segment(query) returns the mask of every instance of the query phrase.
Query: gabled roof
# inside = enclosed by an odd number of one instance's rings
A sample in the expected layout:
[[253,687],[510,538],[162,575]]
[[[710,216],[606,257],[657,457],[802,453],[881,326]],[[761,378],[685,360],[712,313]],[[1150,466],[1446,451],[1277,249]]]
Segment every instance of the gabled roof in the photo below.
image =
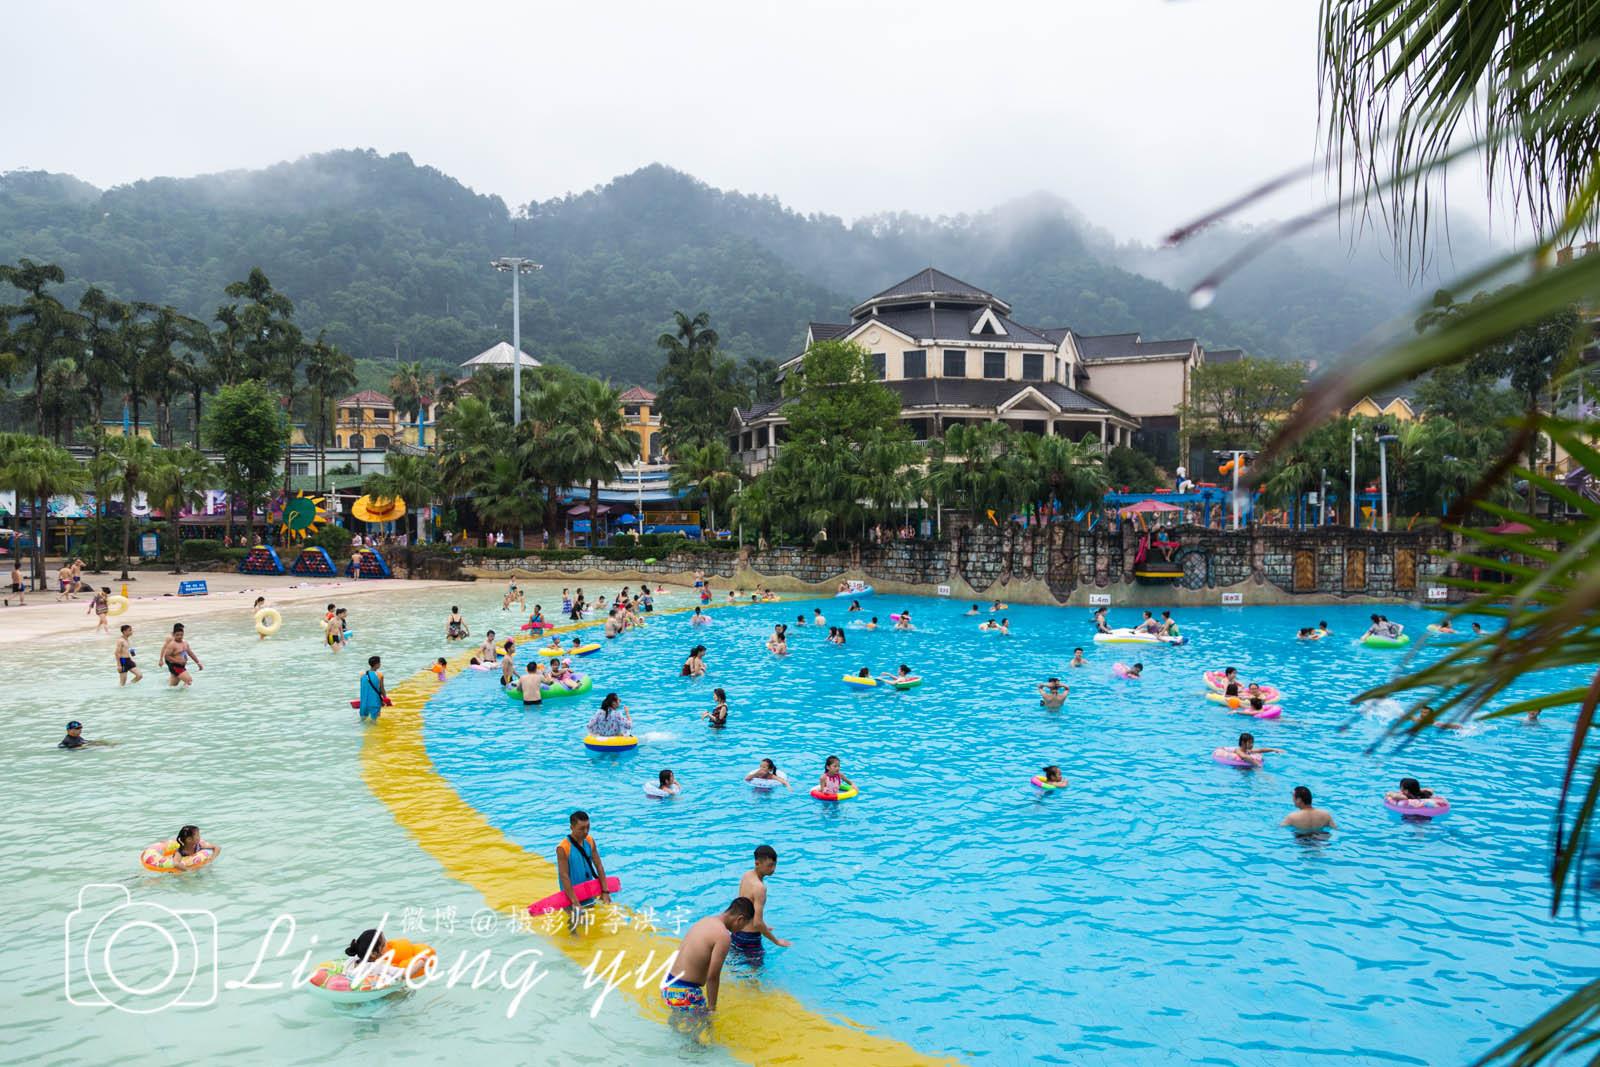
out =
[[1238,362],[1245,358],[1244,352],[1236,347],[1226,349],[1207,349],[1205,355],[1206,362],[1224,364]]
[[338,406],[356,406],[367,407],[380,406],[393,407],[393,401],[391,397],[372,390],[363,390],[341,399],[337,402]]
[[924,378],[884,381],[884,385],[899,395],[903,410],[924,407],[962,406],[985,409],[999,409],[1018,396],[1031,390],[1042,396],[1063,414],[1102,415],[1135,421],[1125,413],[1092,395],[1049,381],[1015,381],[959,378]]
[[759,419],[778,409],[787,402],[787,397],[782,399],[762,403],[747,409],[734,409],[733,420],[737,423],[747,424]]
[[944,300],[968,303],[989,304],[1005,314],[1011,311],[1009,304],[990,293],[930,266],[867,299],[852,310],[852,317],[859,317],[876,305],[916,299],[929,300]]
[[813,341],[818,342],[836,339],[845,335],[855,328],[856,323],[837,324],[833,323],[811,322],[808,326],[808,331]]
[[[497,366],[511,366],[513,362],[513,350],[510,344],[502,341],[462,364],[463,367]],[[538,367],[542,364],[523,350],[520,354],[520,362],[523,367]]]
[[630,388],[621,394],[619,400],[626,404],[646,404],[654,402],[657,398],[655,394],[641,387],[636,386]]
[[987,310],[1006,332],[1002,335],[973,333],[984,313],[948,308],[920,307],[882,310],[863,322],[878,322],[923,343],[935,344],[948,343],[954,346],[979,348],[985,345],[1034,345],[1056,347],[1056,343],[1036,331],[1013,320],[1007,316]]
[[1078,352],[1085,362],[1171,358],[1186,356],[1193,352],[1198,343],[1195,338],[1144,340],[1137,332],[1119,334],[1092,336],[1073,335]]

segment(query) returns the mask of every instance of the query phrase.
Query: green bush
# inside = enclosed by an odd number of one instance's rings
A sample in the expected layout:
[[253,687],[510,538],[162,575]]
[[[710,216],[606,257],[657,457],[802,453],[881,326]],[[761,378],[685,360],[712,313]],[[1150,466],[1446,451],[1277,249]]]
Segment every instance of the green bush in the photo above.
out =
[[1145,492],[1166,486],[1158,470],[1151,457],[1128,446],[1117,446],[1110,451],[1106,458],[1106,474],[1113,488],[1136,492]]
[[349,558],[353,534],[343,527],[331,524],[327,524],[306,540],[307,546],[324,548],[335,560],[344,560]]
[[181,550],[182,559],[187,562],[198,562],[213,561],[223,558],[224,546],[218,541],[201,539],[183,540]]

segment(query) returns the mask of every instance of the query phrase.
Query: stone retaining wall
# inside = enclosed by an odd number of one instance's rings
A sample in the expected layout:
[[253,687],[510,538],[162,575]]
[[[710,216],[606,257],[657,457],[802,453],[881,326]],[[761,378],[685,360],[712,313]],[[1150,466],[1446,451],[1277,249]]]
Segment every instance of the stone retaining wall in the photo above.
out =
[[947,540],[898,542],[852,547],[826,554],[799,547],[751,548],[725,555],[687,554],[648,563],[588,556],[570,560],[518,559],[473,561],[463,572],[482,577],[516,575],[532,578],[685,581],[698,569],[727,586],[751,589],[760,586],[787,592],[832,593],[843,579],[865,580],[884,593],[949,595],[958,599],[1055,604],[1088,604],[1090,595],[1106,593],[1122,604],[1200,605],[1219,603],[1223,592],[1242,594],[1245,603],[1354,602],[1423,599],[1451,568],[1452,535],[1437,531],[1379,533],[1338,528],[1304,531],[1273,529],[1221,531],[1188,526],[1175,531],[1181,546],[1172,559],[1184,572],[1176,583],[1142,584],[1132,573],[1140,535],[1134,528],[1085,530],[1056,526],[1029,529],[988,525],[951,530]]

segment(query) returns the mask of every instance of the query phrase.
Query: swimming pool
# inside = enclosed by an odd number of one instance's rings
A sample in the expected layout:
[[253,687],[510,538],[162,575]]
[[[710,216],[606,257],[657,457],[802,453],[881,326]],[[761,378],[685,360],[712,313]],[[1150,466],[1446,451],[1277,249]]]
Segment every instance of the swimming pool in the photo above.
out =
[[[1377,1059],[1424,1063],[1470,1060],[1588,974],[1594,958],[1567,916],[1549,920],[1542,864],[1566,731],[1507,723],[1367,755],[1393,706],[1353,713],[1346,697],[1392,672],[1400,655],[1352,647],[1367,614],[1359,609],[1212,609],[1180,613],[1190,644],[1170,649],[1088,644],[1087,612],[1023,607],[1008,611],[1013,636],[980,634],[960,603],[868,598],[866,615],[912,608],[916,632],[850,630],[842,648],[795,620],[819,605],[832,624],[857,622],[840,600],[743,607],[700,629],[664,617],[580,663],[630,705],[642,744],[630,755],[594,755],[578,743],[594,701],[525,713],[483,676],[456,679],[428,708],[427,749],[458,793],[525,848],[549,855],[572,807],[584,807],[630,905],[687,920],[722,908],[759,843],[773,844],[781,859],[770,885],[769,921],[794,947],[766,951],[759,980],[788,989],[821,1014],[844,1016],[933,1054],[999,1062],[1117,1057],[1129,1062]],[[1258,723],[1202,701],[1201,670],[1229,663],[1286,691],[1284,719]],[[1404,822],[1381,807],[1382,793],[1408,774],[1450,795],[1457,810],[1436,824]],[[1307,784],[1342,827],[1327,840],[1299,839],[1278,827],[1295,784]],[[1208,754],[1244,729],[1287,753],[1253,774],[1215,765]],[[864,666],[891,671],[905,662],[927,682],[909,693],[846,691],[840,676]],[[839,754],[862,796],[839,805],[806,796],[828,754]],[[794,791],[756,792],[740,781],[765,756],[794,777]],[[1063,712],[1042,710],[1030,686],[1053,672],[1073,686]],[[1027,783],[1045,762],[1061,763],[1072,787],[1043,797]],[[716,685],[729,691],[730,725],[714,732],[700,718]],[[685,794],[663,802],[641,789],[665,766],[679,774]],[[707,678],[675,677],[693,643],[709,646]],[[762,647],[773,622],[790,622],[790,655],[780,660]],[[1326,617],[1336,638],[1298,643],[1293,632]],[[1144,661],[1142,682],[1113,679],[1112,660]],[[1388,613],[1420,636],[1429,615],[1397,608]],[[1073,672],[1064,667],[1079,642],[1092,666]]]
[[[1351,648],[1365,611],[1331,608],[1182,611],[1187,647],[1109,651],[1087,643],[1086,611],[1014,608],[1011,638],[985,635],[950,602],[870,598],[870,613],[913,608],[916,633],[849,631],[845,648],[824,645],[822,631],[792,627],[789,658],[775,661],[761,645],[772,624],[818,606],[837,624],[847,602],[813,601],[719,610],[705,629],[665,615],[580,663],[596,675],[597,694],[527,714],[483,674],[453,676],[428,702],[423,740],[440,778],[516,843],[548,858],[572,807],[584,807],[629,906],[654,913],[663,931],[725,905],[759,842],[778,848],[768,919],[793,945],[729,980],[790,994],[819,1018],[842,1018],[924,1053],[971,1061],[1278,1062],[1338,1058],[1430,1063],[1468,1060],[1592,973],[1593,958],[1568,915],[1549,920],[1542,868],[1567,723],[1501,724],[1367,756],[1387,708],[1353,715],[1344,697],[1395,668],[1400,656]],[[0,925],[15,962],[0,1005],[9,1023],[5,1062],[225,1056],[250,1060],[460,1055],[462,1037],[515,1060],[539,1053],[643,1063],[723,1060],[615,999],[595,1018],[576,966],[551,952],[552,977],[508,1019],[506,996],[441,989],[345,1012],[284,991],[242,987],[271,918],[287,911],[299,923],[287,961],[326,957],[381,910],[423,920],[423,939],[508,954],[549,941],[502,925],[474,930],[485,898],[416,843],[367,781],[362,729],[347,705],[362,658],[380,649],[393,681],[450,650],[440,638],[450,602],[462,602],[475,633],[509,619],[488,586],[353,602],[356,641],[343,657],[317,648],[312,618],[292,614],[279,638],[258,643],[243,619],[198,620],[190,635],[208,667],[191,693],[118,689],[93,652],[28,649],[0,651],[0,681],[14,704],[3,737],[22,817],[0,821],[12,902]],[[165,1020],[67,1004],[61,976],[63,922],[85,882],[110,883],[139,900],[216,916],[219,998]],[[1199,671],[1228,661],[1285,688],[1285,718],[1274,724],[1235,718],[1200,699]],[[195,879],[165,879],[136,870],[137,849],[191,821],[225,846],[224,859]],[[601,757],[582,749],[582,725],[605,690],[622,692],[644,741],[634,754]],[[1435,825],[1406,824],[1381,809],[1381,793],[1405,773],[1447,792],[1458,808]],[[1293,784],[1308,784],[1341,821],[1330,841],[1300,841],[1277,827]],[[1208,756],[1243,724],[1285,754],[1254,774],[1217,767]],[[842,673],[906,663],[928,681],[907,694],[845,692]],[[858,800],[827,806],[804,794],[830,752],[862,786]],[[765,755],[794,777],[794,793],[758,794],[738,781]],[[73,716],[119,747],[67,755],[50,747]],[[1047,673],[1062,673],[1074,690],[1061,713],[1041,710],[1030,686]],[[641,785],[664,765],[677,770],[687,792],[668,802],[646,799]],[[1042,798],[1026,782],[1046,761],[1062,763],[1072,787]],[[730,690],[730,727],[713,733],[699,717],[717,684]],[[710,647],[707,679],[675,677],[692,644]],[[1144,681],[1113,681],[1109,662],[1142,653]],[[1337,639],[1300,645],[1292,632],[1323,617]],[[1085,643],[1092,667],[1065,670],[1074,643]],[[1423,612],[1389,612],[1420,633]]]

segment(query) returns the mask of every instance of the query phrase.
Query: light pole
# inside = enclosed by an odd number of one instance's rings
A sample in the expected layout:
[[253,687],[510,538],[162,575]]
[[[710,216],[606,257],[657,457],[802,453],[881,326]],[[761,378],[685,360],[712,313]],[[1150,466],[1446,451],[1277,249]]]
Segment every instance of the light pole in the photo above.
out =
[[642,486],[642,472],[643,462],[642,458],[636,458],[634,463],[636,478],[636,508],[635,521],[636,543],[642,538],[643,530]]
[[1384,532],[1389,532],[1389,522],[1387,480],[1386,447],[1387,443],[1397,441],[1398,437],[1393,434],[1379,434],[1376,439],[1379,445],[1380,453],[1380,488],[1382,525]]
[[1352,529],[1357,528],[1356,469],[1356,446],[1361,437],[1352,425],[1351,436],[1350,465],[1350,494],[1349,503],[1350,525]]
[[501,257],[490,262],[497,271],[513,273],[513,360],[513,425],[519,425],[521,410],[520,375],[521,366],[520,329],[520,276],[542,269],[542,265],[521,257]]

